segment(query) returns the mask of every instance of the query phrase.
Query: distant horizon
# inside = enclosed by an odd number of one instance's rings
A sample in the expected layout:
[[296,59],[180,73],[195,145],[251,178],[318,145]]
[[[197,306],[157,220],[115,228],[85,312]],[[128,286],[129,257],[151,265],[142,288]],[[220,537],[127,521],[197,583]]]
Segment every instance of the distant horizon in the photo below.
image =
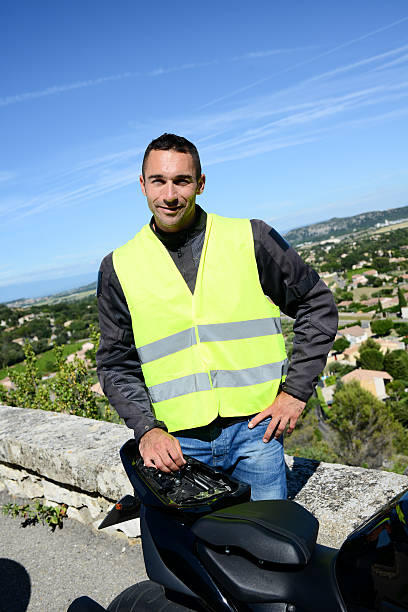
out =
[[[24,283],[14,283],[7,285],[0,286],[0,304],[4,304],[21,300],[26,300],[52,296],[58,293],[78,289],[86,285],[97,281],[97,276],[99,267],[99,263],[95,266],[95,271],[77,275],[62,276],[57,278],[46,278]],[[337,215],[311,223],[294,227],[280,232],[284,236],[289,232],[322,223],[327,223],[334,219],[344,219],[371,212],[385,212],[402,208],[408,205],[403,203],[401,206],[391,207],[377,210],[357,212],[352,215]]]

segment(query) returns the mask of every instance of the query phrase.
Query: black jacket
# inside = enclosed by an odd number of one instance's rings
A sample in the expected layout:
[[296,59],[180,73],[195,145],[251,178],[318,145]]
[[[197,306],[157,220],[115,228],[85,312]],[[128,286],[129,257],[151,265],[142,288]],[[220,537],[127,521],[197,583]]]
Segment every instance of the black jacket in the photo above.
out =
[[[324,367],[328,353],[333,343],[337,329],[337,310],[331,292],[315,271],[309,267],[275,230],[261,220],[251,220],[259,279],[264,292],[285,314],[294,319],[294,337],[292,358],[283,390],[295,397],[306,402],[313,392],[318,376]],[[97,289],[101,340],[97,356],[98,375],[104,393],[128,426],[133,429],[137,441],[145,433],[154,427],[161,427],[165,429],[165,425],[154,418],[137,351],[134,345],[131,319],[124,294],[114,269],[111,252],[102,262],[99,273]],[[188,229],[172,235],[153,229],[152,220],[150,226],[165,246],[190,289],[193,293],[204,239],[206,223],[206,214],[198,205],[195,223]],[[137,282],[137,266],[144,262],[135,262],[135,282]]]

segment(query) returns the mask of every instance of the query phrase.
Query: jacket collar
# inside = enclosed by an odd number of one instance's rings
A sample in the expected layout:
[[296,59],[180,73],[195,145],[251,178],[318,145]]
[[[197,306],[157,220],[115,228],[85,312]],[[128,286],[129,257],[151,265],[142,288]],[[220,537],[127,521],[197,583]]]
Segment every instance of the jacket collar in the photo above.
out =
[[154,224],[154,217],[152,217],[149,224],[152,231],[163,244],[168,248],[174,249],[185,245],[190,240],[205,230],[206,226],[207,214],[201,207],[196,204],[196,215],[193,224],[188,228],[175,233],[168,233],[161,230]]

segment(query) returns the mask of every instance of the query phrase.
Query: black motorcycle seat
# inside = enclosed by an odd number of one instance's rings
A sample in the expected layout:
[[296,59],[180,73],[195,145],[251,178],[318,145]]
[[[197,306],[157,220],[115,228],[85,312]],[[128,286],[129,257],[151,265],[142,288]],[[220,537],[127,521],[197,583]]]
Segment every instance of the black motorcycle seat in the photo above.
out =
[[294,501],[284,500],[264,500],[244,503],[222,509],[199,519],[192,527],[193,533],[202,540],[213,546],[237,547],[246,551],[258,559],[273,563],[298,565],[303,566],[307,564],[315,547],[319,524],[316,518],[308,511]]

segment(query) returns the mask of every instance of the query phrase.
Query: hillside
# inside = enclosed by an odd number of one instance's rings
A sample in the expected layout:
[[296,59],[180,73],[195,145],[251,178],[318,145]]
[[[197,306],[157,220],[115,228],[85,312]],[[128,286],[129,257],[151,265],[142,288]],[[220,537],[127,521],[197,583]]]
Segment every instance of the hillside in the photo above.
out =
[[394,223],[408,218],[408,206],[404,206],[382,211],[372,211],[348,217],[339,218],[335,217],[326,221],[309,225],[292,230],[285,234],[285,238],[294,246],[308,242],[312,242],[325,240],[330,238],[366,230],[373,229],[378,225],[385,225],[389,223]]
[[23,298],[6,303],[7,307],[20,308],[34,306],[40,306],[48,304],[55,304],[68,301],[76,300],[95,295],[96,289],[96,282],[94,282],[83,286],[46,296],[35,298]]

